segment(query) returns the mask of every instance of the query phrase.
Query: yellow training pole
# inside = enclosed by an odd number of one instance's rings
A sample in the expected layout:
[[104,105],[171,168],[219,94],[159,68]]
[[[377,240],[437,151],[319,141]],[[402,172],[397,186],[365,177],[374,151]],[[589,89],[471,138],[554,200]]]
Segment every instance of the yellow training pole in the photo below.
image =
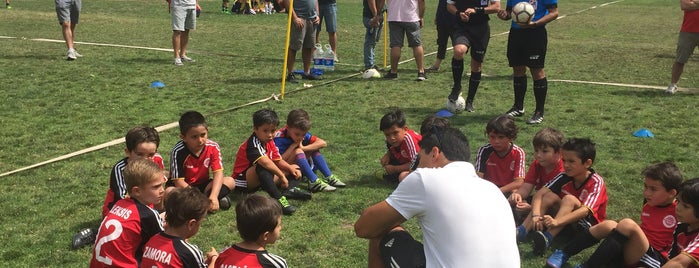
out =
[[387,31],[388,33],[387,26],[388,22],[387,21],[387,14],[386,12],[382,12],[383,14],[383,33],[384,37],[383,39],[384,43],[383,50],[383,62],[384,68],[387,68],[388,67],[387,62]]
[[288,18],[287,22],[287,26],[285,46],[285,51],[283,67],[282,76],[281,95],[281,99],[285,98],[284,97],[286,77],[287,77],[287,72],[288,52],[290,40],[290,30],[292,18],[293,2],[295,0],[289,0],[289,5],[287,8]]

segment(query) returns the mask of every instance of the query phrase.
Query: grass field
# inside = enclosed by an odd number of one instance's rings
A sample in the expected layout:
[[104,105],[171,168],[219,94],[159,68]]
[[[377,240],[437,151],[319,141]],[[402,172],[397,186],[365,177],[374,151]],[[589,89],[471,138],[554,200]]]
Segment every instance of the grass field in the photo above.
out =
[[[198,61],[178,68],[172,65],[170,18],[164,1],[120,0],[85,1],[75,41],[113,45],[76,44],[83,58],[67,63],[64,43],[39,41],[34,39],[62,40],[52,1],[15,0],[12,10],[0,10],[0,114],[2,153],[0,157],[0,174],[122,137],[129,128],[138,125],[160,126],[176,121],[182,112],[195,109],[208,116],[211,138],[222,146],[226,174],[231,172],[236,148],[251,132],[251,113],[261,108],[274,108],[283,119],[291,109],[304,108],[311,114],[314,125],[312,132],[330,143],[323,152],[334,171],[350,186],[335,193],[316,194],[311,202],[291,202],[299,208],[295,215],[283,218],[282,239],[268,249],[286,258],[292,267],[366,267],[366,241],[355,237],[352,226],[362,209],[385,198],[393,189],[374,178],[384,146],[377,122],[389,107],[401,107],[408,116],[408,123],[416,129],[421,119],[441,109],[451,86],[451,73],[447,63],[426,82],[415,83],[415,64],[411,61],[399,66],[399,81],[362,80],[357,74],[362,64],[363,31],[360,0],[339,0],[339,65],[311,88],[290,84],[282,101],[271,101],[232,109],[280,92],[286,15],[250,16],[220,14],[218,0],[201,0],[204,11],[191,35],[189,55]],[[682,13],[677,2],[646,0],[609,2],[605,0],[575,0],[560,2],[561,19],[548,25],[549,45],[546,68],[549,84],[546,119],[542,125],[526,125],[524,119],[516,120],[521,132],[515,142],[531,154],[531,136],[544,126],[560,128],[567,137],[591,137],[597,144],[597,159],[593,166],[606,180],[609,193],[608,219],[637,218],[642,200],[640,172],[645,165],[664,160],[675,161],[687,178],[699,176],[696,160],[699,149],[695,132],[699,123],[696,117],[699,64],[698,56],[691,57],[679,86],[685,89],[671,97],[654,88],[561,82],[571,80],[666,87],[669,80]],[[111,166],[124,155],[121,144],[0,178],[0,238],[6,245],[0,249],[0,267],[86,267],[91,255],[90,249],[70,250],[70,237],[81,228],[97,226]],[[487,140],[483,132],[488,119],[506,111],[512,104],[511,70],[505,57],[508,23],[492,17],[490,45],[484,67],[484,77],[475,102],[476,112],[452,116],[452,123],[470,137],[472,153]],[[213,246],[220,249],[239,239],[234,229],[234,211],[210,215],[197,236],[190,240],[204,249]],[[423,37],[426,53],[436,51],[436,33],[431,22],[437,3],[429,0]],[[178,130],[162,130],[160,151],[169,163],[169,151],[178,140]],[[545,259],[531,255],[528,244],[520,246],[523,267],[541,267]],[[656,138],[637,139],[630,134],[641,127],[651,129]],[[526,104],[528,117],[534,106],[530,78]],[[405,226],[419,237],[418,225],[412,220]],[[164,81],[165,89],[148,88],[154,80]],[[588,252],[570,259],[572,264],[579,263]],[[412,53],[404,48],[403,59],[409,59]],[[434,54],[427,55],[426,64],[434,62]]]

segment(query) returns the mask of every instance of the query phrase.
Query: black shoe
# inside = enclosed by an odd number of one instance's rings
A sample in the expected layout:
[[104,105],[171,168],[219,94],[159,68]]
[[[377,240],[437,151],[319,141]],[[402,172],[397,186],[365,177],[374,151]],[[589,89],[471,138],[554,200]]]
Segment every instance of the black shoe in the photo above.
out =
[[385,79],[397,79],[398,77],[397,73],[393,73],[389,71],[382,77]]
[[427,80],[427,78],[425,72],[418,72],[417,78],[416,81],[423,81]]
[[475,111],[473,105],[473,101],[467,101],[466,104],[465,110],[468,112],[473,112]]
[[287,75],[286,82],[291,83],[296,83],[300,82],[298,80],[293,73],[291,73]]
[[524,115],[524,109],[517,109],[517,108],[513,106],[510,110],[508,110],[505,114],[515,117],[520,117]]
[[302,190],[297,187],[293,187],[285,190],[282,193],[282,195],[289,199],[302,200],[309,200],[312,198],[312,194],[308,192]]
[[219,208],[222,210],[229,210],[231,206],[231,201],[229,197],[227,195],[219,200]]
[[543,122],[544,117],[542,112],[536,111],[535,112],[532,116],[527,122],[527,124],[539,124]]
[[92,228],[85,228],[80,231],[73,236],[72,241],[72,249],[75,250],[94,243],[96,238],[97,232],[98,232],[96,229]]
[[302,77],[305,80],[321,80],[323,79],[319,76],[316,76],[312,74],[303,74]]
[[296,210],[296,208],[292,205],[290,205],[286,198],[284,196],[278,200],[280,203],[282,207],[282,211],[284,215],[292,215]]
[[533,245],[532,250],[534,251],[532,251],[534,255],[539,256],[543,255],[548,248],[550,244],[550,237],[546,235],[547,234],[541,231],[537,231],[532,234]]
[[450,93],[448,97],[448,99],[452,102],[456,102],[461,94],[461,88],[457,88],[456,87],[452,88]]

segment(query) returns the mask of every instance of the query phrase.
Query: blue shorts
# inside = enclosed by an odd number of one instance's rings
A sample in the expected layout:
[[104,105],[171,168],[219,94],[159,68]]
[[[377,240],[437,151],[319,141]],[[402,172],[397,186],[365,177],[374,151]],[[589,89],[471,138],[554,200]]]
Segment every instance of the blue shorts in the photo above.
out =
[[322,28],[323,21],[325,21],[326,31],[330,33],[337,32],[337,6],[336,2],[331,4],[319,4],[319,14],[320,22],[317,26],[316,33],[320,32]]

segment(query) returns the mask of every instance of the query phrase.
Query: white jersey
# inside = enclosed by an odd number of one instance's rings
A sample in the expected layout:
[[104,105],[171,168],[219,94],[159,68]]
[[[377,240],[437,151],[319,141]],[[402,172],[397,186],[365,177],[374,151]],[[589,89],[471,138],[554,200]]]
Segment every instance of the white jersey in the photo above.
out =
[[472,164],[465,162],[453,162],[441,168],[419,168],[404,179],[385,201],[400,213],[406,220],[416,216],[423,233],[423,242],[427,267],[496,267],[501,268],[520,267],[520,259],[517,245],[514,219],[508,202],[499,189],[491,183],[478,177]]

